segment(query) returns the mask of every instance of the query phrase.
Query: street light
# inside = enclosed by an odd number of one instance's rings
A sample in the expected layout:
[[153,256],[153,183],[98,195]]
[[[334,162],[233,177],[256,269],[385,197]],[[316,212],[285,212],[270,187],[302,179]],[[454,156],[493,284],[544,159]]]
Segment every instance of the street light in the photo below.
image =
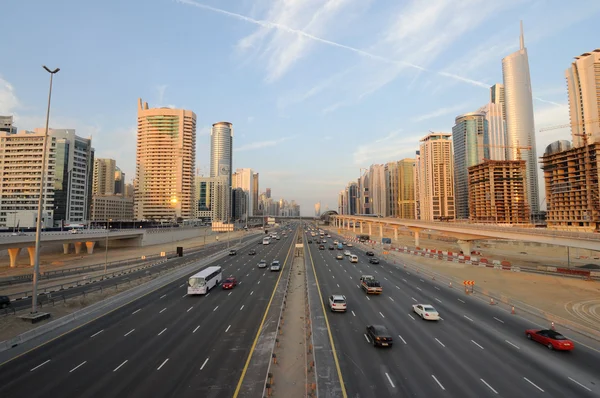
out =
[[53,77],[60,69],[58,68],[51,70],[44,65],[43,67],[50,75],[50,80],[47,110],[45,130],[42,148],[42,160],[40,176],[40,188],[38,202],[38,210],[36,224],[35,247],[34,265],[32,303],[32,314],[36,314],[37,310],[38,300],[37,296],[40,261],[41,222],[43,214],[44,196],[44,184],[46,157],[47,136],[48,136],[50,110],[52,89]]

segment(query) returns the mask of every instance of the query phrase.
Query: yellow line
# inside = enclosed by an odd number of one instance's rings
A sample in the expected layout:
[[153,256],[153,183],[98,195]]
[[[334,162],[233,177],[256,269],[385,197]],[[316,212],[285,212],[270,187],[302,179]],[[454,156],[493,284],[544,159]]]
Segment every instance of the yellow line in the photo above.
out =
[[308,248],[309,255],[311,262],[319,295],[319,298],[325,319],[328,334],[331,346],[335,364],[337,372],[339,378],[342,391],[342,397],[347,398],[347,394],[337,355],[335,347],[328,320],[328,316],[324,306],[322,295],[319,284],[310,248]]
[[296,241],[297,237],[298,229],[297,229],[293,240],[293,244],[291,245],[285,260],[280,274],[278,278],[274,288],[268,304],[266,308],[261,322],[254,340],[249,353],[241,375],[234,393],[233,398],[237,397],[239,393],[247,371],[253,354],[255,350],[258,340],[260,336],[269,310],[271,305],[279,283],[282,276],[287,263],[288,258],[290,253],[295,246]]

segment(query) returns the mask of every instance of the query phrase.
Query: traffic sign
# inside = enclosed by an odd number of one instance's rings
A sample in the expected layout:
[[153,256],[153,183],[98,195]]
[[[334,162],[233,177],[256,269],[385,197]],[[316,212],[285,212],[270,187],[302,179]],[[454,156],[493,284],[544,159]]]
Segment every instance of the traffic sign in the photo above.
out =
[[384,251],[383,254],[386,255],[390,253],[388,251]]
[[476,281],[467,280],[463,281],[463,285],[468,286],[472,286],[476,283],[474,282]]

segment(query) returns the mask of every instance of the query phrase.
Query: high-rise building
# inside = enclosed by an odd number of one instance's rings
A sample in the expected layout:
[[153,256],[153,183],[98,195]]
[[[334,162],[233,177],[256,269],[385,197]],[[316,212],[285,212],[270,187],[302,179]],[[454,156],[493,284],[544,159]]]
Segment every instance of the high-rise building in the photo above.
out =
[[100,222],[106,222],[110,220],[115,221],[130,221],[134,220],[133,203],[133,198],[129,198],[122,195],[95,195],[92,197],[91,216],[91,221]]
[[469,219],[469,201],[468,168],[474,165],[481,163],[486,159],[489,159],[489,153],[487,129],[487,121],[484,113],[478,112],[474,112],[461,115],[456,117],[455,124],[452,129],[452,135],[454,166],[454,175],[455,215],[457,219]]
[[229,223],[231,216],[231,192],[230,183],[228,177],[226,175],[212,178],[213,182],[211,200],[212,214],[212,221],[215,222]]
[[115,167],[114,184],[114,193],[120,195],[124,195],[125,191],[125,178],[126,178],[125,174],[119,167]]
[[214,187],[214,179],[203,176],[196,176],[195,179],[196,185],[195,189],[196,199],[196,213],[195,218],[207,221],[212,220],[213,216],[212,209],[212,202]]
[[508,160],[525,160],[527,172],[527,189],[531,212],[534,216],[539,213],[539,190],[537,174],[537,161],[532,92],[527,51],[524,42],[523,26],[521,22],[520,49],[502,59],[502,64],[505,98],[508,156]]
[[126,183],[124,189],[124,196],[127,197],[133,198],[135,194],[135,192],[134,185],[131,183]]
[[248,207],[248,192],[241,187],[237,187],[232,189],[231,204],[232,202],[232,214],[233,220],[240,221],[245,221],[247,217]]
[[367,169],[367,172],[361,175],[358,181],[359,199],[359,214],[373,214],[372,209],[372,199],[370,189],[370,182],[371,178],[370,173]]
[[453,171],[452,141],[450,140],[451,134],[445,133],[431,133],[420,140],[420,154],[418,176],[419,188],[418,188],[420,212],[420,219],[427,221],[455,219],[455,215]]
[[96,158],[94,161],[93,182],[92,187],[92,195],[113,195],[115,191],[116,162],[114,159],[100,158]]
[[347,215],[346,205],[345,192],[346,191],[342,190],[338,193],[338,211],[337,209],[338,214],[343,215]]
[[385,165],[382,164],[378,165],[371,165],[369,170],[370,182],[369,186],[371,195],[372,213],[370,214],[379,215],[385,217],[387,213],[387,194],[385,174]]
[[346,195],[348,199],[348,214],[353,215],[358,214],[358,183],[351,181],[353,182],[349,182],[345,190],[346,191]]
[[506,160],[508,156],[508,146],[506,130],[504,91],[504,86],[501,84],[496,84],[490,88],[490,102],[476,112],[483,113],[487,122],[488,140],[489,160]]
[[258,208],[259,208],[259,173],[254,173],[253,176],[253,185],[252,200],[253,206],[251,215],[252,214],[256,216],[256,215],[260,215]]
[[421,197],[420,192],[421,185],[419,175],[421,168],[421,159],[420,152],[418,149],[415,154],[415,170],[414,174],[415,206],[415,214],[414,219],[421,220],[421,213],[420,208],[421,210],[420,197]]
[[571,66],[565,73],[567,81],[571,127],[573,146],[577,148],[585,145],[585,140],[589,144],[600,142],[600,48],[593,51],[577,56]]
[[[218,208],[231,209],[232,170],[232,154],[233,132],[232,124],[228,122],[217,122],[212,125],[211,136],[210,171],[210,177],[226,177],[228,189],[224,196],[218,196],[220,200],[226,201]],[[224,222],[228,222],[232,215],[228,213],[220,221]]]
[[315,205],[315,217],[320,217],[321,213],[321,203],[319,202],[318,201]]
[[397,185],[398,193],[398,212],[397,217],[404,219],[415,219],[416,210],[415,209],[416,204],[415,197],[415,159],[407,159],[403,159],[398,162],[398,181]]
[[17,134],[17,128],[13,123],[13,116],[0,116],[0,132],[5,132],[13,134]]
[[54,193],[54,186],[56,158],[56,137],[48,137],[46,148],[46,164],[45,173],[42,172],[42,163],[44,132],[36,132],[22,131],[15,134],[10,132],[0,131],[0,157],[1,161],[0,174],[0,227],[22,227],[27,228],[34,227],[36,222],[41,179],[44,174],[44,191],[43,226],[48,227],[53,227]]
[[137,147],[135,189],[134,199],[135,207],[135,216],[136,220],[174,221],[178,218],[188,219],[193,217],[195,212],[194,195],[194,180],[196,141],[196,116],[194,112],[188,110],[165,108],[149,108],[147,103],[139,99],[138,108]]
[[386,206],[386,212],[385,216],[390,217],[398,217],[399,210],[398,171],[398,162],[389,162],[384,166],[385,182]]
[[238,168],[235,173],[232,174],[232,189],[240,188],[247,194],[243,197],[250,203],[244,205],[244,211],[248,211],[248,215],[244,214],[242,218],[246,218],[246,216],[253,216],[254,202],[254,173],[252,169],[248,168]]

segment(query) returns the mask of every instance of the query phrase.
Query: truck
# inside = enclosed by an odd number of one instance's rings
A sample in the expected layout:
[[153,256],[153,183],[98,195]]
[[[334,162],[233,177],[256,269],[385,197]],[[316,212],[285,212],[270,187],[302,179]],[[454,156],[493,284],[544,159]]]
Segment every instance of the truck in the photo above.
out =
[[358,234],[360,235],[356,235],[356,239],[360,240],[358,241],[362,243],[363,243],[369,240],[371,236],[363,234]]
[[361,287],[367,294],[381,294],[382,292],[382,288],[379,281],[378,281],[371,275],[363,275],[360,277]]

